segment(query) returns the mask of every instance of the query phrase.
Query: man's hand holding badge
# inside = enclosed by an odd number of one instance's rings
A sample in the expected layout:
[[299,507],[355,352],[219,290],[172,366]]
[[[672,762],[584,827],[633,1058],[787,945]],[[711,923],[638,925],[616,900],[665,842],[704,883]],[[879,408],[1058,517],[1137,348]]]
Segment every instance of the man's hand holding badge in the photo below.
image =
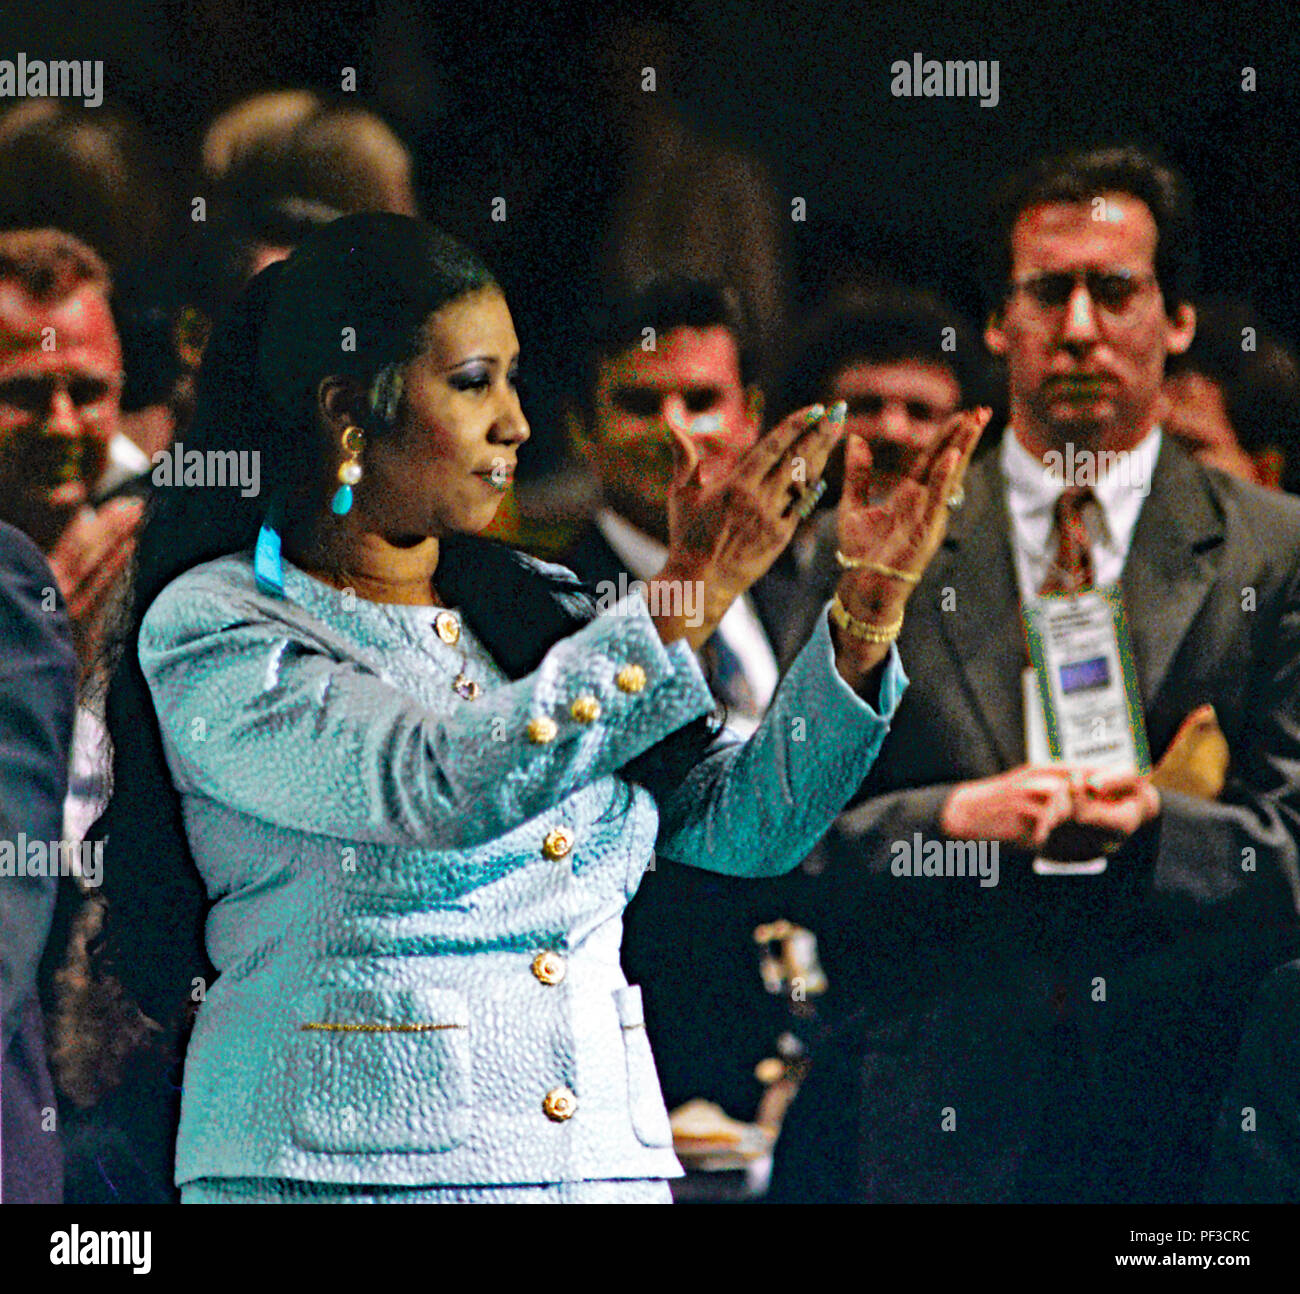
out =
[[1115,852],[1139,829],[1158,816],[1161,806],[1159,793],[1148,776],[1136,772],[1071,769],[1071,811],[1069,817],[1057,827],[1041,849],[1044,857],[1061,861],[1085,860]]
[[1118,850],[1132,834],[1160,813],[1159,793],[1147,775],[1049,764],[1025,764],[995,776],[958,785],[946,802],[940,819],[944,833],[954,839],[995,841],[1064,862],[1090,859]]
[[[1151,774],[1110,770],[1071,769],[1070,813],[1038,848],[1048,857],[1064,861],[1114,853],[1139,829],[1155,819],[1161,811],[1161,788],[1213,799],[1221,792],[1229,756],[1212,707],[1204,706],[1190,714]],[[1052,765],[1048,771],[1058,772],[1062,766]]]
[[1107,856],[1121,848],[1132,834],[1160,813],[1159,793],[1148,779],[1150,765],[1142,709],[1122,599],[1117,585],[1094,587],[1088,582],[1059,589],[1051,579],[1041,596],[1026,598],[1021,607],[1032,666],[1023,683],[1027,750],[1031,760],[1062,768],[1070,778],[1071,808],[1068,817],[1057,823],[1032,864],[1037,875],[1097,874],[1105,870]]

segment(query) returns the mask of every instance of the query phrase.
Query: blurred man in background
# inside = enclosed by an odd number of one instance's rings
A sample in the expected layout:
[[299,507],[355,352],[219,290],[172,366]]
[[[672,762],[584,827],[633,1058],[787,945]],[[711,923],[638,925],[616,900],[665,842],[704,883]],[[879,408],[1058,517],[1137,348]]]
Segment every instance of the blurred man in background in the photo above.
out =
[[[947,419],[959,409],[988,403],[983,351],[964,319],[933,294],[894,285],[837,293],[805,328],[787,359],[774,410],[778,417],[808,403],[846,401],[846,436],[863,438],[872,449],[873,487],[882,497],[908,475],[936,442]],[[770,574],[786,580],[791,607],[779,646],[783,666],[797,653],[840,576],[835,559],[835,511],[842,474],[843,448],[836,447],[826,473],[830,486],[817,514],[800,532]]]
[[114,273],[137,261],[151,257],[160,250],[167,219],[164,182],[144,132],[129,114],[110,105],[93,108],[47,98],[21,101],[0,115],[0,229],[60,228],[92,247]]
[[61,1203],[63,1196],[63,1159],[57,1105],[46,1060],[46,1035],[37,988],[37,972],[55,907],[57,876],[27,875],[28,841],[49,845],[60,840],[74,707],[77,666],[67,619],[47,563],[30,539],[0,522],[0,848],[7,856],[0,864],[0,1134],[0,1203]]
[[26,533],[48,558],[68,609],[83,670],[91,664],[98,650],[113,589],[129,562],[142,509],[140,500],[122,499],[97,508],[93,504],[110,460],[110,446],[118,430],[123,379],[121,352],[109,302],[111,286],[106,267],[93,251],[69,235],[52,230],[0,233],[0,518]]
[[[571,446],[598,483],[603,502],[588,526],[574,539],[559,559],[591,583],[628,577],[647,579],[658,571],[667,552],[667,500],[673,474],[673,447],[668,424],[690,430],[701,454],[705,482],[724,477],[757,440],[762,427],[763,397],[755,379],[748,326],[739,301],[730,290],[692,280],[657,284],[618,300],[605,318],[591,350],[585,389],[571,407],[566,421]],[[775,688],[778,674],[766,627],[784,613],[784,608],[764,604],[761,591],[739,600],[722,622],[708,651],[718,695],[728,704],[730,719],[746,733],[756,727]]]
[[[583,387],[571,401],[565,422],[572,451],[597,481],[602,501],[594,517],[557,559],[592,585],[619,588],[657,574],[667,556],[667,499],[674,472],[670,423],[691,430],[701,455],[705,482],[725,475],[761,435],[764,399],[756,381],[753,342],[743,306],[730,289],[692,279],[657,283],[613,302],[596,329],[588,353]],[[772,1050],[772,1012],[758,975],[752,924],[735,918],[764,883],[744,882],[662,860],[647,876],[626,913],[622,963],[631,981],[643,984],[647,1023],[669,1109],[693,1097],[707,1097],[738,1118],[752,1119],[761,1090],[752,1067]],[[700,655],[716,696],[726,705],[729,725],[747,735],[757,727],[779,681],[773,639],[788,608],[763,580],[732,606]]]
[[1269,488],[1295,491],[1298,473],[1296,437],[1300,434],[1300,366],[1290,348],[1269,331],[1247,303],[1232,298],[1212,297],[1197,303],[1197,332],[1187,353],[1172,360],[1164,388],[1168,406],[1162,425],[1200,462]]

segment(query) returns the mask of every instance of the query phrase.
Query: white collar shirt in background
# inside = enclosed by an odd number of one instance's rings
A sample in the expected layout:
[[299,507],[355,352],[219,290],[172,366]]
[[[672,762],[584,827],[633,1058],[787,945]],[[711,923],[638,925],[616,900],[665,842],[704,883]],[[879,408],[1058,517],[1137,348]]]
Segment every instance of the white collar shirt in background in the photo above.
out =
[[[772,700],[779,678],[777,660],[750,598],[746,593],[733,602],[715,631],[738,660],[758,708],[758,713],[747,715],[728,709],[727,725],[744,737],[752,734]],[[597,512],[594,519],[596,527],[619,559],[635,578],[648,581],[660,572],[667,558],[667,547],[607,507]]]
[[124,434],[119,432],[110,439],[108,447],[108,459],[104,473],[96,484],[96,496],[101,497],[133,479],[150,473],[153,463],[149,456]]

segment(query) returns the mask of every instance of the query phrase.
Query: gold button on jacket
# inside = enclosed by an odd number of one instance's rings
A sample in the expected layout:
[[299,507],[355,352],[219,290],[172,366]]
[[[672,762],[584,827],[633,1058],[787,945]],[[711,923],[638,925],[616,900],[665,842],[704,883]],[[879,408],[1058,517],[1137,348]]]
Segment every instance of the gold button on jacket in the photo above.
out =
[[553,1089],[546,1094],[543,1101],[543,1111],[550,1120],[557,1122],[563,1122],[571,1118],[576,1111],[577,1102],[574,1094],[566,1087],[561,1086]]
[[624,667],[618,671],[615,681],[619,689],[626,693],[633,694],[639,693],[644,690],[647,681],[644,669],[640,665],[632,664]]
[[454,645],[460,638],[460,626],[455,616],[447,612],[441,612],[435,617],[434,626],[439,638],[448,645]]
[[576,698],[573,702],[570,709],[571,716],[577,721],[583,723],[590,723],[598,719],[601,713],[601,707],[596,697],[589,694],[585,694]]
[[530,720],[525,728],[530,741],[536,744],[546,744],[552,741],[556,737],[558,730],[556,723],[550,718],[546,716],[538,716]]
[[544,984],[551,985],[559,984],[565,977],[567,969],[565,961],[557,952],[547,950],[537,954],[532,963],[531,969],[535,977]]
[[557,860],[566,856],[571,850],[573,846],[573,838],[572,833],[562,828],[557,828],[548,833],[542,844],[542,852],[548,859]]

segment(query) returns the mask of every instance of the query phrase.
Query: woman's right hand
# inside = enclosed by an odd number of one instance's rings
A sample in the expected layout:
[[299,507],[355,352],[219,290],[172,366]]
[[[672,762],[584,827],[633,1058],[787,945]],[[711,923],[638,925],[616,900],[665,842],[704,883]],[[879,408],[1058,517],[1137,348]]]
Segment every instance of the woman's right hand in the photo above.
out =
[[[842,402],[828,412],[818,404],[794,412],[756,442],[722,480],[705,480],[700,452],[688,431],[669,422],[674,444],[674,480],[667,499],[669,554],[663,572],[650,583],[663,586],[655,604],[661,608],[702,608],[695,625],[682,616],[655,615],[656,623],[665,642],[684,637],[697,649],[711,636],[731,603],[765,573],[790,541],[802,518],[796,508],[802,496],[819,482],[828,456],[843,431],[845,409]],[[692,597],[685,597],[685,582],[697,584]]]

